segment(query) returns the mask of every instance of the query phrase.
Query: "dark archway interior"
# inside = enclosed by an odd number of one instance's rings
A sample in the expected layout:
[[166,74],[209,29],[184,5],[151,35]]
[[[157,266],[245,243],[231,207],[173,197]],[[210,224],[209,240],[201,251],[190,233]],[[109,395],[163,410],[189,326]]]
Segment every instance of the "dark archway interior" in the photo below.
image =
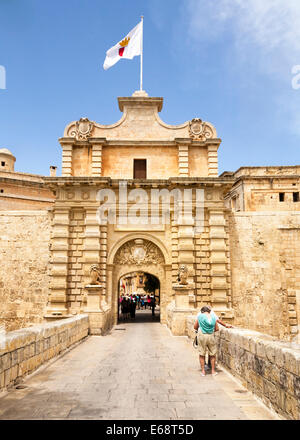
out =
[[123,275],[118,282],[118,323],[153,322],[160,321],[160,280],[155,276],[147,272],[137,271]]

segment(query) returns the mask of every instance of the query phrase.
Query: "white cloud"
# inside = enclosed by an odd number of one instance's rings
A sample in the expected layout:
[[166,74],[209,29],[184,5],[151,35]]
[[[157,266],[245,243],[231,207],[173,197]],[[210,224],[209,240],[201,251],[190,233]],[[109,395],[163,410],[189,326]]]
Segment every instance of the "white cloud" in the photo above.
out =
[[192,0],[187,0],[187,13],[189,37],[196,42],[213,39],[220,39],[225,32],[230,34],[234,40],[235,45],[239,48],[244,50],[246,45],[253,45],[263,53],[272,53],[282,56],[286,59],[292,59],[300,49],[300,0],[216,0],[212,1]]
[[[199,48],[199,52],[214,51],[217,45],[219,53],[227,54],[226,61],[230,64],[223,64],[225,69],[233,68],[241,73],[239,80],[240,85],[248,87],[251,81],[263,83],[262,75],[271,80],[266,91],[266,99],[273,103],[272,111],[275,120],[292,134],[300,136],[300,90],[292,89],[293,66],[300,65],[300,0],[186,0],[185,8],[182,12],[187,28],[187,44],[194,50]],[[245,70],[244,62],[248,66]]]

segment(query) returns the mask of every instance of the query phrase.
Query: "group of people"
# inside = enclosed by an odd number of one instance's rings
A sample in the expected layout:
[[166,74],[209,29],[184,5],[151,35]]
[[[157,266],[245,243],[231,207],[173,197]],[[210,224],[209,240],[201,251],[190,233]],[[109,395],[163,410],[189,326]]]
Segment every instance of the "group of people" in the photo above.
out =
[[141,295],[136,294],[132,295],[128,295],[120,296],[119,301],[119,306],[121,309],[122,317],[124,321],[128,319],[135,319],[136,309],[147,309],[147,305],[152,311],[152,316],[155,316],[155,311],[156,301],[154,295]]
[[[211,368],[212,375],[216,375],[218,373],[215,370],[215,363],[217,349],[215,340],[214,336],[214,332],[219,330],[219,324],[227,328],[232,328],[233,326],[225,323],[219,319],[219,318],[211,308],[211,307],[207,305],[201,308],[200,312],[197,316],[196,320],[194,324],[194,328],[197,333],[200,366],[201,370],[201,375],[205,377],[206,373],[205,368]],[[205,356],[208,351],[208,366],[205,365]]]

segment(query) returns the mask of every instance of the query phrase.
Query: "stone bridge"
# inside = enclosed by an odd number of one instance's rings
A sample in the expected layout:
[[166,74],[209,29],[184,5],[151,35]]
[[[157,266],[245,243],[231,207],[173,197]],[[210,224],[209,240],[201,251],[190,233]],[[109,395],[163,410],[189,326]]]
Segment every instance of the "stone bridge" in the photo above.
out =
[[[200,374],[198,354],[192,347],[191,338],[172,335],[168,327],[159,323],[157,318],[153,319],[147,310],[137,314],[136,322],[121,323],[113,327],[106,336],[89,336],[89,316],[83,315],[8,333],[0,341],[0,419],[91,419],[118,420],[122,419],[173,420],[230,420],[247,419],[254,420],[299,419],[300,377],[300,345],[281,343],[272,338],[256,332],[239,329],[221,330],[218,336],[218,375],[213,377],[208,373],[204,378]],[[193,317],[188,317],[187,328],[189,336],[193,336]]]

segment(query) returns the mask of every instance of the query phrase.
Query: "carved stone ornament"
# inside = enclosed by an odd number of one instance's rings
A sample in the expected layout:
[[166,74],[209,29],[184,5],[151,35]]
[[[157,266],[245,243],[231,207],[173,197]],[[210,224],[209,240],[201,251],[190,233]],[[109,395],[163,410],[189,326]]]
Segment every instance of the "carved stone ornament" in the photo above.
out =
[[90,119],[86,118],[80,118],[80,120],[76,122],[75,130],[71,131],[70,134],[71,137],[75,137],[78,140],[84,140],[88,139],[91,135],[92,131],[94,127],[94,123],[88,120]]
[[187,266],[183,265],[182,264],[179,268],[178,279],[178,283],[181,285],[187,285],[188,283],[187,279],[188,277],[188,270]]
[[195,138],[193,139],[204,141],[213,137],[213,132],[210,126],[198,118],[194,118],[196,119],[192,119],[189,123],[189,131],[190,137]]
[[100,283],[100,272],[99,267],[95,264],[90,267],[90,285],[99,285]]
[[114,262],[116,264],[123,264],[121,265],[130,264],[140,265],[145,264],[155,264],[155,265],[164,263],[164,258],[162,253],[156,245],[149,241],[140,239],[135,239],[137,240],[132,240],[126,243],[120,248],[115,257]]

